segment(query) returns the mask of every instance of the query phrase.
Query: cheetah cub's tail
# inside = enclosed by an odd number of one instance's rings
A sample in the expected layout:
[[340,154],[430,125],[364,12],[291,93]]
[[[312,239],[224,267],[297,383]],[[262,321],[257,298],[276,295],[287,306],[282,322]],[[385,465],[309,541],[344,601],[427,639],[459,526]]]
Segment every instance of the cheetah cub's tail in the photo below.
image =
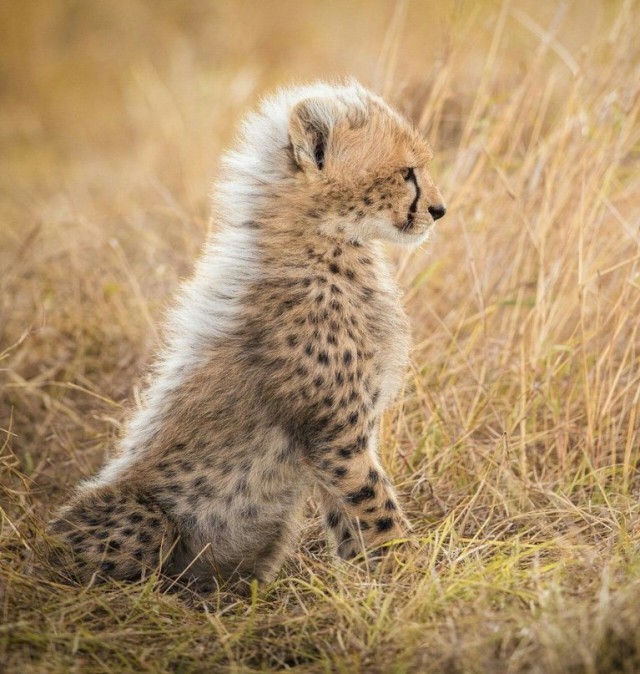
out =
[[102,575],[119,580],[138,580],[154,572],[161,571],[171,555],[177,539],[176,529],[156,504],[141,490],[125,486],[99,485],[88,485],[77,493],[70,503],[63,508],[49,525],[49,531],[53,544],[47,553],[53,567],[68,570],[72,576],[69,580],[84,583],[103,580]]

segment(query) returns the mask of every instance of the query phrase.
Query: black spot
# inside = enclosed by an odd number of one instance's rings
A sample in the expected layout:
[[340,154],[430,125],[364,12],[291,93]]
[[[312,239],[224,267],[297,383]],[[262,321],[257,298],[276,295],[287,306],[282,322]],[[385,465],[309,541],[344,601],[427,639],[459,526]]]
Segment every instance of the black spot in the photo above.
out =
[[367,205],[372,205],[373,202],[372,201],[370,197],[366,196],[365,196],[363,200],[364,204]]
[[307,345],[305,348],[305,353],[309,356],[313,355],[314,351],[315,350],[313,345],[311,344],[307,344]]
[[348,279],[351,280],[355,280],[356,276],[355,272],[353,270],[349,269],[347,269],[345,273]]
[[247,505],[242,511],[242,515],[247,518],[251,519],[257,517],[258,513],[258,508],[254,505]]
[[306,376],[308,374],[308,370],[303,366],[298,366],[296,369],[296,374],[302,377]]
[[349,350],[345,350],[343,356],[343,360],[344,364],[348,366],[352,361],[353,357],[351,352]]
[[105,572],[106,573],[110,573],[114,571],[116,567],[115,563],[111,561],[104,561],[101,565],[101,571]]
[[353,451],[351,447],[349,447],[345,446],[338,449],[337,450],[337,454],[343,458],[347,459],[352,457]]
[[119,551],[121,548],[121,542],[117,540],[112,540],[114,541],[109,541],[106,546],[108,550],[112,552]]
[[368,480],[373,484],[377,483],[379,480],[379,475],[377,471],[373,468],[370,468],[369,472],[368,473]]
[[375,488],[369,485],[365,485],[358,490],[347,495],[346,500],[350,503],[355,505],[363,502],[369,500],[375,499],[376,493]]
[[326,520],[329,527],[335,528],[339,525],[341,518],[338,513],[332,511],[332,512],[328,513]]
[[317,376],[314,380],[314,386],[317,388],[321,388],[324,384],[324,378],[320,376]]
[[374,294],[374,290],[371,288],[367,287],[363,287],[360,292],[360,297],[365,301],[370,301]]
[[138,549],[133,553],[133,557],[138,560],[142,560],[144,558],[145,554],[145,550],[141,548],[139,549]]
[[334,274],[340,274],[340,269],[338,265],[334,262],[331,262],[329,266],[329,270]]
[[134,529],[130,527],[127,527],[122,530],[122,534],[127,537],[128,537],[132,536],[135,532],[135,530]]
[[299,340],[299,339],[297,335],[288,335],[287,339],[287,343],[290,347],[294,347],[298,344]]
[[324,405],[328,407],[332,407],[334,403],[334,399],[332,395],[327,395],[323,400]]
[[370,514],[376,511],[378,507],[374,506],[370,506],[372,507],[368,507],[363,511],[366,513]]
[[331,344],[332,345],[337,345],[337,340],[336,336],[330,333],[330,334],[327,335],[327,343]]
[[341,386],[344,382],[344,376],[341,371],[336,374],[336,383]]
[[206,478],[202,476],[195,478],[192,482],[192,487],[197,489],[198,488],[203,486],[206,482]]
[[338,478],[342,478],[347,475],[348,469],[345,467],[341,466],[336,468],[335,468],[333,472],[334,476]]
[[193,464],[190,460],[182,459],[178,462],[180,466],[184,471],[189,472],[193,470]]
[[297,298],[290,298],[285,300],[280,303],[280,309],[282,313],[286,313],[289,310],[294,308],[298,303]]
[[368,444],[368,440],[367,436],[363,435],[357,437],[356,443],[356,447],[360,450],[364,449],[367,445]]
[[375,524],[378,532],[384,532],[390,530],[393,526],[393,519],[389,517],[384,518],[380,518],[376,520]]
[[142,522],[144,518],[141,514],[137,512],[133,512],[128,515],[128,520],[132,523],[134,524]]
[[330,304],[331,309],[337,312],[340,312],[342,308],[341,304],[336,300],[332,300]]
[[329,364],[329,358],[327,353],[323,351],[320,351],[318,355],[318,361],[320,364],[327,365]]
[[342,534],[341,541],[343,543],[347,542],[351,540],[352,540],[352,536],[351,532],[347,529],[345,529]]
[[151,542],[152,538],[149,532],[145,531],[141,531],[137,536],[137,540],[142,544],[147,544]]
[[356,411],[351,413],[348,417],[348,423],[353,426],[357,424],[359,417],[359,413]]
[[152,501],[151,500],[147,495],[143,494],[137,494],[135,498],[136,503],[142,506],[147,506],[152,505]]
[[308,287],[312,284],[312,278],[310,277],[305,277],[302,282],[303,286]]
[[244,478],[240,479],[242,480],[237,481],[235,487],[235,491],[238,493],[244,494],[248,494],[249,490],[248,481]]
[[342,250],[338,245],[333,251],[333,256],[336,257],[340,256],[342,254]]
[[336,285],[335,284],[331,284],[330,288],[332,293],[335,294],[342,294],[342,290]]
[[397,509],[397,505],[396,504],[393,500],[389,499],[387,500],[386,500],[384,504],[384,508],[387,510],[392,511]]

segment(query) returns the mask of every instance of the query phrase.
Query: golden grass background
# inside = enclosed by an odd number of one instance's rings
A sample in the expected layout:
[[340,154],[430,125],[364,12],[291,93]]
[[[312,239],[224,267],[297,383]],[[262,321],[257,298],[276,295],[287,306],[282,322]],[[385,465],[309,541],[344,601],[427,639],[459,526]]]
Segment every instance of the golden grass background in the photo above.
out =
[[[7,672],[491,672],[640,672],[640,339],[640,7],[637,2],[497,2],[279,1],[26,0],[0,3],[0,670]],[[300,549],[273,584],[246,600],[222,594],[207,601],[161,593],[153,583],[73,589],[47,579],[29,555],[48,515],[80,478],[92,475],[113,448],[128,408],[135,404],[171,292],[187,273],[208,229],[208,196],[220,153],[231,143],[236,122],[262,95],[280,84],[352,74],[395,101],[428,135],[437,154],[433,169],[450,209],[430,244],[409,255],[393,250],[415,336],[413,363],[402,398],[385,418],[381,452],[421,541],[418,553],[399,553],[393,573],[370,573],[334,566],[311,511]]]

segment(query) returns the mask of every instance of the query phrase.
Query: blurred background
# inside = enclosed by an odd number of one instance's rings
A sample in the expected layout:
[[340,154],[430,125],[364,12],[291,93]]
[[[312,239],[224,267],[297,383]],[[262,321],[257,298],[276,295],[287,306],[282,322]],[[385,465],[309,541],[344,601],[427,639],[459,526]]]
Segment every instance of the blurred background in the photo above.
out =
[[[87,189],[109,192],[117,201],[141,183],[157,180],[168,186],[185,209],[203,201],[221,149],[228,144],[238,119],[261,95],[275,87],[316,78],[354,76],[397,101],[406,92],[415,111],[425,107],[425,91],[437,83],[439,100],[448,109],[439,124],[462,125],[465,101],[472,102],[483,77],[501,82],[504,90],[524,77],[544,38],[552,41],[546,55],[551,63],[565,61],[566,77],[575,74],[582,47],[618,17],[617,2],[568,2],[546,1],[483,2],[411,0],[288,1],[156,0],[5,0],[0,7],[0,137],[3,159],[0,176],[4,189],[59,193],[80,172]],[[441,151],[450,139],[433,135],[434,145]]]

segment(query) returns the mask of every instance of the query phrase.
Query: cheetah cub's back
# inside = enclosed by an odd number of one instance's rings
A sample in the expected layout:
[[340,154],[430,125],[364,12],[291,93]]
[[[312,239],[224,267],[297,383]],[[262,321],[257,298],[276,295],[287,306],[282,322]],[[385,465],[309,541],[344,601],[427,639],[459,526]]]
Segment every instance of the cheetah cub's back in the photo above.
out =
[[238,147],[224,158],[222,177],[215,188],[214,213],[217,232],[206,245],[192,278],[182,287],[168,322],[167,337],[146,393],[144,408],[133,414],[118,453],[94,479],[82,484],[51,524],[51,532],[72,552],[73,570],[80,581],[107,576],[133,580],[154,569],[204,582],[273,577],[293,544],[303,506],[313,486],[318,485],[325,522],[337,554],[346,558],[405,534],[406,526],[394,491],[377,458],[379,417],[397,392],[407,360],[409,344],[407,321],[381,249],[382,240],[412,246],[425,240],[435,220],[445,214],[444,202],[429,173],[430,148],[408,123],[376,95],[354,82],[337,86],[322,83],[280,91],[245,122]]

